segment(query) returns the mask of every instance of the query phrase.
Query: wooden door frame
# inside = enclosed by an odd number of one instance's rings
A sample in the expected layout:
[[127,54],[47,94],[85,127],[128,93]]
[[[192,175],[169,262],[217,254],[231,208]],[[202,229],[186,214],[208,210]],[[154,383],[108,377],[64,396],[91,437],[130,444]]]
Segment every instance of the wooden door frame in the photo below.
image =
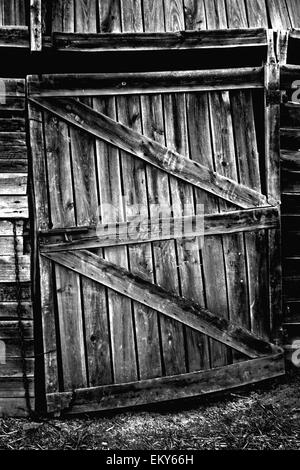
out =
[[[174,81],[174,73],[153,72],[150,77],[151,93],[187,91],[208,91],[253,88],[264,89],[266,139],[265,143],[266,197],[232,181],[209,172],[202,166],[199,173],[191,161],[173,152],[170,164],[163,159],[157,161],[151,153],[135,152],[125,147],[126,151],[182,178],[182,164],[189,169],[184,174],[183,180],[206,190],[205,179],[217,182],[214,191],[221,189],[217,195],[237,204],[243,209],[237,214],[217,214],[205,217],[206,234],[226,233],[223,221],[231,216],[235,231],[258,230],[262,228],[275,228],[269,234],[269,255],[271,319],[274,326],[273,337],[278,344],[278,329],[281,323],[281,281],[280,258],[280,196],[279,173],[279,140],[277,130],[279,126],[279,66],[272,55],[263,67],[220,71],[178,72]],[[124,384],[103,386],[66,392],[47,393],[47,412],[67,411],[71,413],[128,406],[171,399],[175,395],[182,398],[225,390],[279,375],[284,373],[283,353],[281,348],[261,339],[241,328],[237,328],[222,319],[222,329],[218,323],[218,317],[190,301],[189,308],[210,319],[215,321],[214,337],[220,340],[225,330],[230,331],[226,344],[237,346],[238,342],[230,343],[236,334],[241,335],[241,344],[249,339],[254,343],[247,349],[240,349],[253,359],[220,368]],[[65,121],[109,142],[109,135],[101,133],[101,126],[92,125],[93,120],[89,118],[87,126],[79,113],[87,107],[68,97],[74,96],[74,85],[80,89],[76,96],[103,94],[107,95],[149,93],[149,74],[98,74],[90,75],[28,77],[28,92],[30,119],[34,120],[34,106],[49,111]],[[34,251],[35,269],[40,255],[44,258],[44,268],[51,260],[60,263],[64,256],[64,266],[73,269],[77,251],[64,255],[65,250],[133,243],[140,242],[137,238],[112,238],[109,225],[101,242],[89,228],[46,231],[35,233]],[[116,279],[120,273],[136,286],[140,280],[108,262],[105,268],[113,271]],[[156,286],[144,283],[157,301],[167,293]],[[187,323],[183,316],[175,318],[205,333],[202,325],[193,316]],[[175,296],[167,296],[172,308],[161,311],[165,314],[171,312],[175,305],[180,305],[183,300]],[[96,259],[93,275],[101,273],[96,264],[103,268],[105,263]],[[154,143],[143,137],[143,146],[149,150]],[[124,126],[114,123],[112,128],[122,134]],[[233,200],[229,187],[233,188],[241,196]],[[107,125],[111,123],[98,113],[97,118]],[[164,155],[162,147],[155,143],[155,151]],[[131,138],[142,138],[130,131]],[[92,256],[81,250],[81,256]],[[147,238],[148,220],[144,230]],[[116,288],[116,284],[109,284],[109,287]],[[246,191],[247,199],[242,199]],[[65,106],[68,112],[62,112]],[[207,385],[200,387],[200,382]],[[37,273],[33,279],[38,280]],[[38,248],[38,237],[41,243]]]

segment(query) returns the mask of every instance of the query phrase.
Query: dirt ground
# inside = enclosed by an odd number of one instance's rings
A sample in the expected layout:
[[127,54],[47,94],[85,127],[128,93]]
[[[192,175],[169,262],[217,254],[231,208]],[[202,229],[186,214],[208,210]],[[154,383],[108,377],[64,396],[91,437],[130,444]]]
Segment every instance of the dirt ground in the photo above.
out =
[[254,449],[259,450],[300,450],[300,373],[294,371],[281,378],[256,386],[230,393],[225,396],[172,405],[160,405],[159,409],[138,410],[99,416],[87,416],[74,419],[57,419],[36,421],[10,418],[0,420],[0,449],[57,450],[143,450],[196,450]]

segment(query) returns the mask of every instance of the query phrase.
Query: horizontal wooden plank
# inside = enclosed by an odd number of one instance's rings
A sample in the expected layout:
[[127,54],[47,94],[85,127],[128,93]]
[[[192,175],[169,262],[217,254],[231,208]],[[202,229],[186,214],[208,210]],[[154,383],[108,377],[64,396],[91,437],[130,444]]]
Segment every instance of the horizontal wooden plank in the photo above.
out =
[[16,144],[3,144],[5,145],[0,144],[0,162],[1,164],[1,160],[5,160],[22,159],[27,160],[28,157],[27,152],[27,147],[23,144],[20,145]]
[[29,32],[27,26],[0,26],[0,47],[23,48],[29,48]]
[[283,150],[282,148],[281,153],[281,167],[283,170],[300,171],[300,151],[294,150]]
[[152,241],[205,236],[219,235],[227,233],[246,232],[279,227],[279,213],[277,208],[272,208],[268,207],[260,209],[236,211],[214,214],[208,214],[196,217],[195,216],[178,218],[174,218],[152,219],[137,221],[114,224],[99,225],[97,228],[89,228],[82,232],[78,232],[78,228],[70,233],[70,227],[67,232],[71,234],[72,240],[66,241],[65,233],[61,233],[57,230],[40,233],[40,248],[41,252],[47,252],[69,250],[97,248],[110,246],[143,243]]
[[[14,282],[16,280],[15,265],[15,256],[0,256],[0,283],[10,282]],[[26,255],[18,256],[19,262],[19,267],[20,281],[25,282],[30,280],[30,256]]]
[[[1,78],[0,91],[0,98],[15,97],[21,97],[25,98],[25,79],[15,78]],[[1,41],[1,30],[2,28],[0,26],[0,43]]]
[[300,29],[294,28],[292,28],[289,32],[289,38],[292,39],[300,40]]
[[[23,361],[21,357],[9,358],[6,359],[4,356],[1,356],[0,367],[0,391],[1,389],[1,384],[5,382],[5,379],[12,378],[22,377],[23,373]],[[26,358],[26,375],[29,377],[33,377],[34,371],[34,358]],[[6,396],[11,396],[10,394]]]
[[[9,328],[11,329],[6,329],[5,336],[2,340],[5,344],[5,356],[7,361],[16,359],[20,358],[22,354],[21,347],[21,343],[19,333],[15,328]],[[27,359],[34,359],[34,340],[32,336],[31,338],[25,339],[24,343],[24,347],[25,353]]]
[[[18,304],[17,302],[0,302],[0,318],[1,320],[8,319],[13,320],[11,319],[16,319],[18,316],[17,310]],[[22,318],[27,319],[32,319],[33,315],[32,304],[31,302],[22,302],[21,306],[22,308],[21,312]]]
[[[15,282],[7,283],[0,282],[0,302],[15,302],[18,298],[18,290],[17,286]],[[25,301],[30,301],[31,299],[31,283],[29,282],[25,282],[27,283],[22,283],[20,290],[20,295],[22,300]]]
[[[0,257],[3,256],[13,255],[15,251],[15,244],[14,237],[4,237],[0,235]],[[23,247],[23,237],[17,237],[17,251],[19,255],[23,254],[24,245]]]
[[289,102],[281,105],[281,126],[284,127],[299,127],[300,129],[300,103],[293,102]]
[[17,112],[20,111],[24,112],[25,110],[25,98],[21,96],[9,96],[6,95],[1,97],[0,102],[0,111],[8,111],[13,112],[13,111]]
[[291,89],[296,89],[300,87],[294,84],[295,80],[300,80],[300,65],[282,65],[280,69],[280,87],[282,90]]
[[0,117],[0,127],[1,131],[8,132],[21,132],[25,131],[25,118],[16,118],[18,117],[4,118]]
[[286,128],[281,128],[280,132],[281,140],[281,148],[285,150],[289,150],[298,151],[300,148],[300,128],[288,127],[284,127]]
[[[10,194],[19,195],[26,195],[27,191],[27,176],[23,173],[10,173],[12,174],[4,173],[0,173],[0,195],[12,195]],[[0,233],[1,235],[1,230]]]
[[[14,321],[10,320],[12,321],[0,321],[0,340],[4,340],[13,338],[14,336],[19,342],[19,328],[18,321]],[[24,333],[24,339],[28,340],[33,338],[33,322],[28,320],[23,320],[22,323],[23,323]]]
[[[14,397],[10,398],[0,398],[0,416],[3,417],[27,417],[28,415],[28,410],[27,410],[25,398],[19,398]],[[32,410],[34,407],[34,399],[32,399],[31,402]]]
[[200,164],[160,144],[98,112],[74,99],[66,98],[62,99],[45,99],[33,100],[34,103],[51,112],[73,125],[133,155],[162,170],[195,186],[205,190],[242,208],[251,208],[259,206],[267,206],[268,204],[265,196],[253,190],[219,174]]
[[180,49],[205,49],[246,47],[267,46],[267,31],[264,29],[244,29],[228,30],[210,30],[188,31],[144,33],[104,33],[100,34],[82,33],[65,33],[55,32],[53,35],[53,47],[59,51],[90,52],[113,51],[136,51]]
[[182,71],[135,73],[85,74],[66,74],[44,75],[40,76],[34,75],[28,77],[28,89],[30,97],[98,96],[109,95],[143,94],[200,91],[228,90],[233,89],[263,88],[264,78],[264,71],[263,67],[251,68],[221,69],[194,71]]
[[[0,399],[7,398],[24,398],[25,396],[24,385],[22,377],[0,377]],[[34,397],[34,381],[33,377],[28,377],[30,397]]]
[[281,175],[281,189],[283,193],[296,193],[300,194],[300,171],[288,170],[284,168],[282,168]]
[[19,218],[28,219],[29,215],[28,208],[28,200],[27,196],[22,196],[18,195],[14,196],[2,195],[0,197],[0,218],[6,219],[9,218]]
[[197,304],[191,301],[171,293],[154,284],[150,283],[122,268],[107,261],[88,251],[82,250],[70,252],[48,253],[43,255],[59,264],[94,280],[138,302],[164,314],[233,348],[252,358],[271,353],[276,347],[241,327],[229,322],[225,317],[218,316]]
[[0,147],[3,148],[6,146],[26,146],[26,133],[24,132],[4,132],[0,130]]
[[1,236],[5,236],[9,237],[13,236],[13,230],[14,224],[16,227],[16,232],[17,236],[22,236],[24,231],[24,221],[22,220],[17,220],[13,221],[9,220],[4,220],[0,219],[0,232]]
[[80,413],[100,410],[117,409],[153,403],[204,395],[235,388],[279,376],[285,373],[283,354],[276,355],[233,364],[209,370],[179,375],[122,384],[104,386],[85,389],[76,389],[73,393],[47,394],[47,407],[49,412],[61,410],[65,413]]
[[0,155],[0,172],[3,173],[23,173],[27,174],[28,172],[28,163],[27,154],[25,158],[13,158],[2,159]]

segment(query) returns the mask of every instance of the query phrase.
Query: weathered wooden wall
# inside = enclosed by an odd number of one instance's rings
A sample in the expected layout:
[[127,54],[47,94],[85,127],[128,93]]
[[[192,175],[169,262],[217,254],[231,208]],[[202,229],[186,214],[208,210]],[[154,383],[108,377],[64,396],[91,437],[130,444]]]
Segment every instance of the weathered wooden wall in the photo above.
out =
[[[54,0],[43,2],[43,32],[48,35],[55,31],[78,32],[149,31],[166,31],[250,27],[267,27],[277,29],[300,27],[300,0]],[[12,224],[8,221],[0,221],[0,251],[1,255],[0,266],[1,270],[0,287],[0,339],[4,339],[11,349],[14,365],[0,364],[0,414],[5,411],[20,414],[24,406],[24,399],[19,398],[24,394],[22,390],[20,361],[14,358],[19,357],[19,343],[16,326],[16,291],[14,283]],[[0,217],[4,210],[7,217],[14,216],[8,202],[8,193],[11,197],[13,191],[23,206],[24,214],[27,209],[25,197],[26,189],[26,150],[24,137],[25,125],[24,108],[15,109],[19,99],[11,98],[9,106],[0,104],[0,145],[1,149],[0,162]],[[0,25],[27,25],[29,16],[28,0],[0,0]],[[19,225],[20,254],[26,276],[22,286],[24,311],[29,334],[28,338],[32,337],[32,318],[30,298],[29,258],[22,240],[23,226]],[[295,322],[299,324],[299,312],[300,298],[297,292],[300,276],[300,269],[293,273],[293,282],[288,274],[285,285],[287,302],[290,308],[286,321],[294,329]],[[283,230],[289,241],[291,236],[288,226],[290,210],[284,203]],[[300,182],[296,174],[293,183],[296,187]],[[10,149],[15,144],[15,150],[12,156]],[[22,70],[19,76],[24,76],[27,72]],[[30,338],[30,353],[32,353],[32,342]],[[20,173],[16,179],[15,173]],[[298,256],[295,251],[292,255]]]

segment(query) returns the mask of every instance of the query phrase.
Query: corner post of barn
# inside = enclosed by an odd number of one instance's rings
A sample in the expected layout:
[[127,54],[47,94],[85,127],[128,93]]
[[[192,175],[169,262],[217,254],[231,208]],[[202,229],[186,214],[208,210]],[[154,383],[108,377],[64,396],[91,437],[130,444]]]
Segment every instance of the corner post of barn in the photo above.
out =
[[[265,178],[267,199],[269,204],[278,208],[279,220],[281,219],[280,206],[281,202],[280,185],[280,104],[281,100],[280,87],[280,64],[276,55],[275,51],[274,30],[268,30],[268,47],[267,60],[265,66],[265,137]],[[278,229],[270,230],[268,235],[269,239],[269,258],[268,262],[269,268],[269,294],[270,316],[270,328],[272,341],[281,345],[282,327],[282,282],[281,253],[281,226]],[[285,54],[282,48],[283,56]]]

